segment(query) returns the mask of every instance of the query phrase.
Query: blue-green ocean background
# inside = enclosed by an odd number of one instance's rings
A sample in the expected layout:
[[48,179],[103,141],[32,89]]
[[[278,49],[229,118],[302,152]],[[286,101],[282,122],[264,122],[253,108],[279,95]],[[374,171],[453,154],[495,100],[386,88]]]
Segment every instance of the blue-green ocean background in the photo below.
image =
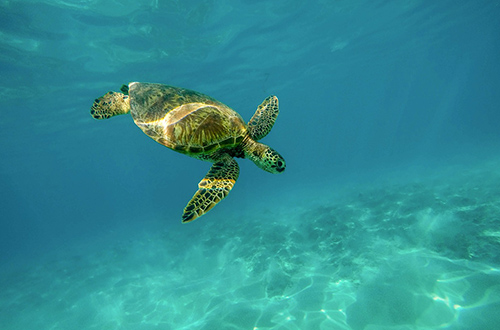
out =
[[[0,329],[250,329],[341,329],[358,330],[497,329],[500,319],[500,1],[414,0],[389,1],[375,0],[260,1],[241,0],[0,0]],[[88,112],[95,98],[130,81],[158,82],[198,90],[228,104],[248,120],[262,100],[273,93],[279,97],[281,113],[271,133],[263,140],[287,158],[286,173],[274,176],[259,169],[249,161],[240,159],[240,178],[229,196],[207,215],[185,226],[180,223],[181,212],[211,164],[180,155],[154,142],[141,132],[128,115],[98,122]]]

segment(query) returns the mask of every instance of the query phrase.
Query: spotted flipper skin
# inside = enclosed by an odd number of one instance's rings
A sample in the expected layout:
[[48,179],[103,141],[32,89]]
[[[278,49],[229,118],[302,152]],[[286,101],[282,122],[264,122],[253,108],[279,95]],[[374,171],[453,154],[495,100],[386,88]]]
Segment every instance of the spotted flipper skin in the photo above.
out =
[[279,113],[279,107],[278,98],[275,96],[270,96],[264,100],[261,105],[259,105],[255,113],[248,123],[248,130],[251,137],[256,141],[260,140],[268,134],[271,130],[276,120]]
[[107,119],[117,115],[126,114],[130,112],[129,97],[123,94],[110,91],[103,96],[95,100],[91,108],[91,116],[95,119],[101,120],[102,119]]
[[198,185],[199,189],[194,195],[185,208],[182,217],[182,223],[190,222],[206,213],[229,194],[239,175],[239,167],[237,163],[232,157],[227,154],[225,154],[214,163],[209,171]]

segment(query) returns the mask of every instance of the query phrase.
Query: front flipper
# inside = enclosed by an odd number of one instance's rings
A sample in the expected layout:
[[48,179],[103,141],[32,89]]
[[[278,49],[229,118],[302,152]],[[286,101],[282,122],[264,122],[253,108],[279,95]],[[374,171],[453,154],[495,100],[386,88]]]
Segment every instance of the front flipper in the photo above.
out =
[[259,105],[255,113],[248,123],[248,130],[251,137],[256,141],[260,140],[268,134],[271,130],[276,120],[279,113],[279,109],[278,98],[275,96],[270,96],[264,100],[261,105]]
[[239,167],[237,163],[232,157],[225,153],[221,158],[214,163],[209,171],[198,185],[199,189],[198,190],[189,202],[185,208],[182,217],[182,223],[187,223],[201,216],[206,213],[211,209],[219,202],[226,197],[232,188],[239,175]]

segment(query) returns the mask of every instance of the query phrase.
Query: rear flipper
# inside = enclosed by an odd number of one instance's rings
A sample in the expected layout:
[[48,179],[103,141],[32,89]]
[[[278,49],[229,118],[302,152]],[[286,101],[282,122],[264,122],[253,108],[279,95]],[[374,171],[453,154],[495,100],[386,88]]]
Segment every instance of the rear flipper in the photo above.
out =
[[91,108],[90,112],[93,118],[98,119],[107,119],[114,116],[124,114],[130,112],[130,108],[129,97],[121,93],[117,93],[112,91],[99,98],[95,100]]

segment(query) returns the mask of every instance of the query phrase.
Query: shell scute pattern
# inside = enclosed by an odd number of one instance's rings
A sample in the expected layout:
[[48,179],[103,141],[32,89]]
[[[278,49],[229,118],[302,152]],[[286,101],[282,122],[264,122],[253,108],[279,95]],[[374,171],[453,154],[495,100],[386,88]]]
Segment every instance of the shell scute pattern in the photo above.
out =
[[162,144],[176,151],[194,156],[205,153],[211,154],[220,148],[231,148],[241,141],[247,132],[246,125],[238,114],[225,105],[205,95],[192,91],[168,86],[152,84],[142,84],[139,86],[131,85],[130,91],[131,99],[131,111],[135,122],[146,134]]

